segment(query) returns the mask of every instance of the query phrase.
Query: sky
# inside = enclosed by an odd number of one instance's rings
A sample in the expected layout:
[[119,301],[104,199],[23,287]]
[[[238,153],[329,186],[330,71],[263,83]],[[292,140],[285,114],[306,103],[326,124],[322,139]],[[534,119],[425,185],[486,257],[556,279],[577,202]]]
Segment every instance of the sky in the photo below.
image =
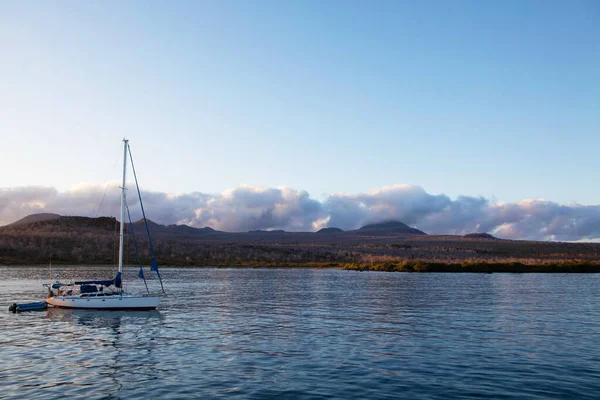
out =
[[[503,237],[576,240],[600,238],[600,157],[600,4],[595,1],[326,1],[127,1],[0,2],[0,171],[0,224],[9,223],[33,211],[94,214],[95,203],[86,199],[119,178],[120,139],[129,138],[142,187],[151,198],[187,199],[186,208],[178,202],[156,202],[155,210],[165,223],[209,224],[230,229],[269,229],[312,230],[335,223],[349,229],[376,219],[403,218],[434,233],[461,233],[471,229],[487,230]],[[291,209],[301,203],[294,217],[275,218],[272,210]],[[497,211],[506,207],[520,211],[510,217]],[[203,212],[219,216],[218,220],[200,216]]]

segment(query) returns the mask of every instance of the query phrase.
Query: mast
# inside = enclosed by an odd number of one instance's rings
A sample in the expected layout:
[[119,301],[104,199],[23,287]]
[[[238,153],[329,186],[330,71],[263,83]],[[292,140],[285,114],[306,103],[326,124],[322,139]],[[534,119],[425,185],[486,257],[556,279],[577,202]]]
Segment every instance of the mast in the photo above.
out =
[[124,150],[123,173],[121,202],[120,215],[120,228],[119,251],[119,259],[118,272],[122,274],[123,268],[123,244],[124,240],[125,210],[126,193],[125,195],[126,175],[127,154],[128,144],[128,140],[124,139],[123,138]]

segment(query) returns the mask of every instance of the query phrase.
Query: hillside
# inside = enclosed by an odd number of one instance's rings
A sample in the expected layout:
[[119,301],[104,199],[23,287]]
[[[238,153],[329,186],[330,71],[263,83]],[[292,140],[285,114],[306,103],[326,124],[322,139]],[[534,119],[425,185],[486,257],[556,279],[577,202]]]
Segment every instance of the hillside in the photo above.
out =
[[486,233],[471,233],[463,236],[465,238],[487,239],[495,240],[497,238],[490,234]]
[[[224,232],[217,231],[209,227],[196,228],[186,225],[167,225],[167,226],[155,223],[148,219],[148,228],[153,236],[162,237],[191,237],[223,234]],[[134,231],[135,235],[146,235],[146,229],[143,220],[140,220],[133,223]]]
[[426,235],[426,233],[414,228],[412,228],[405,224],[399,221],[388,221],[380,223],[373,224],[369,224],[362,227],[358,230],[362,234],[384,235],[389,234],[401,234],[422,235]]
[[52,220],[60,218],[61,216],[57,214],[47,213],[38,213],[36,214],[32,214],[10,224],[10,226],[25,225],[35,222],[38,222]]
[[342,229],[334,227],[330,227],[326,228],[323,228],[317,231],[316,233],[320,234],[333,233],[337,233],[344,232]]
[[[423,232],[397,221],[366,225],[357,230],[345,231],[334,228],[327,228],[318,232],[259,231],[234,233],[217,231],[208,227],[196,228],[184,225],[163,225],[148,221],[159,263],[166,265],[336,265],[347,263],[395,262],[417,260],[436,262],[513,262],[539,263],[568,260],[596,261],[600,259],[600,243],[564,243],[502,240],[487,234],[456,236],[427,235]],[[0,227],[0,264],[35,264],[47,262],[81,264],[112,263],[116,260],[118,244],[118,221],[111,217],[89,218],[88,217],[51,216],[47,217],[31,216],[9,225]],[[144,263],[149,263],[150,253],[143,220],[133,224]],[[126,255],[128,263],[136,263],[131,234],[126,236]]]

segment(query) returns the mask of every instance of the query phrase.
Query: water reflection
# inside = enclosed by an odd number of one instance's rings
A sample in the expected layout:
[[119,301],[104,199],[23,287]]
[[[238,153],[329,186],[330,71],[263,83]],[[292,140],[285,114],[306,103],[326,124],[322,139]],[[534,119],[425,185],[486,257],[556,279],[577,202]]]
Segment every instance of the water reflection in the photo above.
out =
[[[600,274],[575,275],[447,274],[393,274],[366,272],[266,269],[167,269],[170,292],[156,312],[125,312],[52,309],[41,313],[0,314],[4,335],[0,337],[0,383],[2,399],[23,399],[71,397],[108,398],[283,398],[381,399],[393,397],[438,399],[474,397],[524,399],[598,398],[600,346],[592,338],[600,336],[600,296],[596,296]],[[43,270],[34,270],[19,281],[0,271],[0,304],[39,295],[40,283],[28,277],[41,275]]]
[[[126,397],[128,392],[138,391],[132,386],[141,382],[158,380],[160,376],[159,366],[160,360],[156,354],[157,338],[160,334],[163,317],[159,311],[109,311],[49,308],[46,313],[46,319],[62,332],[72,332],[68,346],[75,346],[74,342],[80,342],[84,349],[77,363],[77,379],[82,381],[82,386],[96,386],[94,390],[101,393],[105,396],[117,398]],[[101,385],[87,381],[86,374],[103,376]],[[61,361],[65,365],[73,366],[73,362]]]
[[54,322],[66,322],[95,327],[106,327],[119,328],[123,320],[127,320],[128,323],[132,323],[141,322],[145,325],[152,326],[152,323],[148,324],[149,321],[163,319],[161,314],[158,310],[144,311],[114,311],[71,309],[55,308],[51,307],[46,310],[46,318]]

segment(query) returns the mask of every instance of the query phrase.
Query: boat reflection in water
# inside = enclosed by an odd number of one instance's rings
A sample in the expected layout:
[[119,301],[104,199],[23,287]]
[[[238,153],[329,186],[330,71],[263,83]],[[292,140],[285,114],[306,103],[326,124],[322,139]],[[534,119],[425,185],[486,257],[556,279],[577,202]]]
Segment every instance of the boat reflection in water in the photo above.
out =
[[146,382],[146,386],[152,386],[160,381],[158,338],[164,318],[159,311],[114,311],[48,308],[45,316],[51,323],[51,335],[68,348],[79,348],[77,352],[65,352],[60,362],[71,377],[69,381],[76,387],[78,382],[86,383],[81,387],[72,388],[77,392],[84,389],[106,398],[123,398],[139,396],[140,382]]
[[76,324],[99,327],[120,327],[123,319],[134,325],[139,322],[148,328],[154,324],[149,322],[156,319],[159,323],[162,317],[160,312],[156,310],[140,311],[135,311],[117,310],[113,311],[78,309],[70,309],[49,307],[47,310],[46,318],[55,322],[71,322]]

